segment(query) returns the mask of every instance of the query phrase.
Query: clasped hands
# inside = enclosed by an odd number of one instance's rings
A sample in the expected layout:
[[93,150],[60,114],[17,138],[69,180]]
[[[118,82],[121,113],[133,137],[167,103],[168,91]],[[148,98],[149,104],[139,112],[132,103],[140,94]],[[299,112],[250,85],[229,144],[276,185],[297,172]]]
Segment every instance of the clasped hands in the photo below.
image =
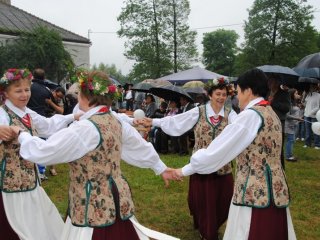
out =
[[10,141],[17,137],[17,133],[14,130],[12,126],[7,126],[4,125],[0,126],[0,140],[5,141]]
[[182,170],[183,169],[179,169],[167,168],[161,175],[164,182],[165,182],[165,186],[168,187],[169,185],[169,181],[171,180],[178,181],[182,181],[184,176],[183,177]]

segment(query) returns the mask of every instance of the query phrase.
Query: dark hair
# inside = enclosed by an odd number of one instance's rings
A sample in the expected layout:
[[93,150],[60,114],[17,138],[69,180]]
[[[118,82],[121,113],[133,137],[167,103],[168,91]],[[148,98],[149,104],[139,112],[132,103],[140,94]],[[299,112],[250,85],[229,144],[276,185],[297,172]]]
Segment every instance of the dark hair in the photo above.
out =
[[250,70],[249,70],[241,75],[238,79],[237,82],[238,85],[242,91],[250,88],[252,91],[253,95],[258,96],[265,98],[266,98],[268,91],[268,79],[264,72],[259,69],[255,68]]
[[43,69],[39,68],[35,69],[34,69],[33,73],[33,77],[36,79],[43,80],[45,79],[45,71]]
[[64,88],[60,86],[59,86],[53,90],[56,92],[61,92],[64,96],[66,93],[66,92]]
[[149,96],[150,97],[152,102],[155,102],[155,99],[153,95],[149,94],[148,93],[145,97],[146,100]]
[[161,108],[167,109],[168,105],[168,103],[164,101],[160,103],[160,107],[163,107]]
[[216,86],[213,86],[205,88],[205,89],[207,92],[209,96],[211,96],[213,92],[214,91],[218,89],[220,90],[224,90],[225,89],[227,93],[228,96],[229,94],[229,85],[225,84],[221,84],[220,86],[220,84]]

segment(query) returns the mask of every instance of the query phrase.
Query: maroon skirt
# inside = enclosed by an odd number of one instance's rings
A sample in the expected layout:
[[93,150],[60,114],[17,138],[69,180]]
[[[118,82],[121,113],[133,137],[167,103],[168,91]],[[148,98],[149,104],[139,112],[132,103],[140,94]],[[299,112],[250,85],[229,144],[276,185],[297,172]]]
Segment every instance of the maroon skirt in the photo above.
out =
[[193,217],[194,223],[194,227],[199,230],[202,237],[208,240],[214,240],[218,239],[218,228],[227,220],[231,200],[233,193],[233,176],[230,174],[221,176],[214,173],[206,175],[196,174],[190,176],[189,186],[188,201],[190,212]]
[[120,216],[119,203],[119,194],[117,189],[115,185],[113,183],[112,185],[112,193],[115,201],[116,213],[116,220],[112,225],[105,227],[98,228],[94,228],[92,239],[93,240],[129,240],[127,239],[134,240],[139,240],[139,238],[135,229],[131,221],[129,220],[122,220]]
[[277,208],[273,205],[269,206],[271,207],[261,209],[257,208],[252,208],[252,212],[249,236],[248,240],[257,240],[255,239],[264,240],[276,239],[279,240],[288,240],[288,236],[287,217],[286,208]]
[[11,227],[7,219],[4,207],[3,204],[2,193],[0,190],[0,231],[1,239],[12,240],[18,240],[20,239],[18,236]]

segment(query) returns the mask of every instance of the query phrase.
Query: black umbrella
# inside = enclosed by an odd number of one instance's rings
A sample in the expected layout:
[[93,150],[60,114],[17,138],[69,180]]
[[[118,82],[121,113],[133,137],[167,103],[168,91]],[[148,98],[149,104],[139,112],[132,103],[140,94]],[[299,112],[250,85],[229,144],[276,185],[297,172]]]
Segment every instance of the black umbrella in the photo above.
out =
[[316,53],[309,55],[305,57],[297,64],[296,68],[320,68],[320,52]]
[[191,101],[193,101],[192,97],[183,89],[180,87],[174,85],[170,85],[168,86],[160,87],[156,87],[150,88],[150,93],[151,93],[157,96],[166,100],[173,100],[178,101],[181,96],[184,97],[185,97]]
[[151,88],[155,86],[149,83],[141,82],[136,84],[132,87],[132,90],[142,92],[148,93],[150,89]]
[[61,87],[60,86],[59,84],[48,79],[45,79],[44,81],[44,85],[48,87],[49,89],[53,90],[57,88],[57,87]]
[[301,77],[315,78],[319,78],[320,80],[320,68],[298,68],[297,67],[293,68],[294,71],[298,73]]
[[269,78],[273,78],[279,81],[280,81],[281,84],[284,84],[290,86],[297,84],[299,77],[300,77],[298,73],[297,73],[293,70],[291,68],[277,65],[265,65],[257,67],[257,68],[263,71]]
[[320,80],[316,79],[317,78],[304,77],[300,77],[298,81],[300,83],[307,83],[316,84],[320,83]]

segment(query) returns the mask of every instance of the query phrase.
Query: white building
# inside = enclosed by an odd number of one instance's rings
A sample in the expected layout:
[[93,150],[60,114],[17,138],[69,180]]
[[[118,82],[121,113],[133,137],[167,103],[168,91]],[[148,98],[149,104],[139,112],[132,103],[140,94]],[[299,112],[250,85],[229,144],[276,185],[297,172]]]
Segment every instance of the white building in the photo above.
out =
[[19,37],[22,32],[26,32],[31,31],[35,28],[41,26],[57,31],[60,35],[63,41],[65,48],[70,54],[76,66],[81,66],[85,68],[90,68],[90,48],[91,44],[90,40],[86,38],[76,34],[52,24],[16,7],[11,5],[11,0],[0,0],[0,42],[5,44],[12,39]]

